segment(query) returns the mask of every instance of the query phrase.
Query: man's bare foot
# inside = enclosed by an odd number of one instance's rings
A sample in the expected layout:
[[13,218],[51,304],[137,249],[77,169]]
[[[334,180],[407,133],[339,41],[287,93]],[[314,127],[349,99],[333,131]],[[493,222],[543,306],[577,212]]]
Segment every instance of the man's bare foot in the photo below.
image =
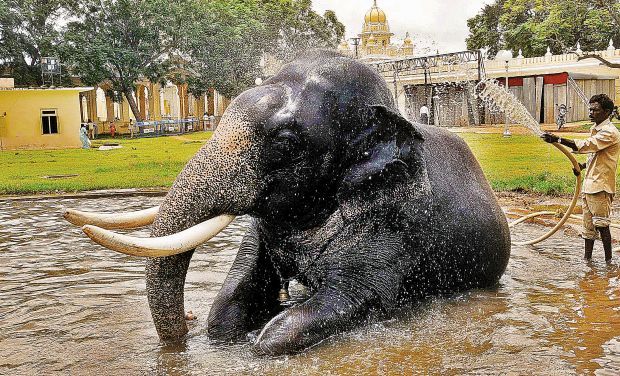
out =
[[192,311],[188,311],[185,315],[185,320],[192,321],[190,320],[194,320],[198,317],[195,315],[194,315]]

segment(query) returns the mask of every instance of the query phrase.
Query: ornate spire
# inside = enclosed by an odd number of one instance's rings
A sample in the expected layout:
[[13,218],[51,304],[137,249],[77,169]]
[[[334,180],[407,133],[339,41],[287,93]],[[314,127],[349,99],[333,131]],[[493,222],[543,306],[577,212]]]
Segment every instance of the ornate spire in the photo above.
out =
[[615,47],[613,43],[613,41],[610,37],[609,44],[609,45],[607,49],[609,51],[614,51],[615,49]]
[[582,54],[584,52],[581,49],[580,42],[577,42],[577,44],[575,52],[578,54]]

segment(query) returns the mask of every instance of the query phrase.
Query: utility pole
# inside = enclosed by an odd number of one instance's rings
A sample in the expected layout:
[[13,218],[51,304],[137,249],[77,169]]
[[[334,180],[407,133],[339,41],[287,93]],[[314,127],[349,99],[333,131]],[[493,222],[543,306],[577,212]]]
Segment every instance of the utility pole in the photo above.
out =
[[358,49],[359,43],[361,38],[359,37],[353,37],[349,39],[352,41],[354,48],[355,54],[355,56],[356,60],[359,56],[358,53]]

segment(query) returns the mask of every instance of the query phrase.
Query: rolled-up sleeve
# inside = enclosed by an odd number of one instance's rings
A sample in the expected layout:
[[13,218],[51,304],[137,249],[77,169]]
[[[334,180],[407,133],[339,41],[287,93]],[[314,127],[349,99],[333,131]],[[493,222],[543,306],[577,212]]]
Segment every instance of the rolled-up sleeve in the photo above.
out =
[[597,152],[617,143],[619,141],[616,135],[611,132],[607,130],[603,129],[595,135],[583,140],[574,140],[577,147],[577,153],[592,153]]

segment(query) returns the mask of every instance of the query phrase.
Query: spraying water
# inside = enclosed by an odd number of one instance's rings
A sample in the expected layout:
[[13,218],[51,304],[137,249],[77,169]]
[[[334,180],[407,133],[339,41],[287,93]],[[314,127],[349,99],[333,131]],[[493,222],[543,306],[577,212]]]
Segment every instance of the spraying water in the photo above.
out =
[[[543,136],[543,132],[540,125],[514,95],[500,86],[497,80],[488,78],[483,80],[476,86],[479,96],[491,111],[496,110],[503,111],[511,120],[524,126],[537,136]],[[570,217],[575,206],[581,189],[580,166],[572,154],[565,148],[558,143],[552,144],[564,154],[571,161],[574,170],[577,174],[576,179],[576,185],[572,201],[560,221],[549,231],[544,235],[532,240],[514,244],[523,245],[529,245],[538,243],[548,238],[556,232]],[[512,227],[526,219],[536,216],[550,214],[547,212],[537,212],[513,222],[508,226]]]
[[513,122],[521,124],[531,131],[534,135],[540,136],[544,133],[541,128],[539,123],[535,120],[529,112],[515,96],[500,85],[498,81],[494,79],[487,78],[479,82],[476,87],[479,96],[491,111],[503,111]]

